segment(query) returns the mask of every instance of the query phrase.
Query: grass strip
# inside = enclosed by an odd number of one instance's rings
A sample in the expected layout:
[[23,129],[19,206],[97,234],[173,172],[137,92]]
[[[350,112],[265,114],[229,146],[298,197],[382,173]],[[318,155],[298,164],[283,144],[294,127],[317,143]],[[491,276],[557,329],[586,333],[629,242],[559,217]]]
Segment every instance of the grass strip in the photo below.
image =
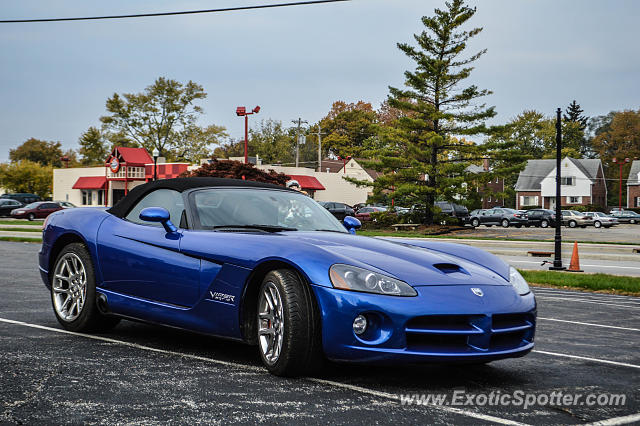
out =
[[42,232],[42,228],[4,228],[0,225],[0,231],[9,232]]
[[42,241],[41,237],[33,237],[35,238],[27,237],[20,237],[4,236],[0,236],[0,241],[21,242],[32,242],[39,243]]
[[588,290],[591,291],[640,296],[640,277],[622,276],[598,273],[594,274],[577,273],[553,271],[545,271],[519,270],[526,280],[533,285],[550,286],[560,288],[568,288]]
[[[357,235],[373,237],[379,236],[383,237],[414,238],[452,239],[469,240],[500,241],[529,242],[548,242],[553,243],[554,239],[526,239],[514,238],[462,236],[453,234],[431,235],[413,231],[398,231],[376,230],[358,230]],[[580,244],[599,244],[622,245],[635,245],[632,243],[624,242],[590,241],[586,241],[576,240]],[[575,240],[568,239],[564,236],[564,243],[573,243]]]
[[0,225],[40,225],[44,222],[35,220],[34,221],[22,220],[0,220]]

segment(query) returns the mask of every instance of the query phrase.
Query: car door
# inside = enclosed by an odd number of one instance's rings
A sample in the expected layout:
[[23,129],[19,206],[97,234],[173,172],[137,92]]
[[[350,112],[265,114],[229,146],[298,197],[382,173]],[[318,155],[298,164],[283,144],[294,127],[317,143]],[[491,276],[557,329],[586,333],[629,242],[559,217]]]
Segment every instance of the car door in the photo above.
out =
[[179,192],[167,189],[157,189],[140,200],[123,219],[112,215],[101,224],[98,234],[98,261],[103,281],[102,285],[105,289],[121,294],[151,301],[186,307],[194,306],[200,296],[200,260],[180,253],[180,240],[183,230],[173,233],[168,233],[161,224],[142,221],[139,217],[140,211],[147,207],[162,207],[168,209],[172,221],[176,226],[180,224],[184,207],[182,196]]
[[493,218],[495,214],[495,209],[490,209],[484,211],[480,219],[481,223],[485,225],[493,225]]
[[542,212],[543,211],[537,210],[532,210],[527,213],[528,223],[530,225],[538,226],[541,224]]
[[335,211],[334,215],[337,219],[342,220],[345,218],[346,214],[346,205],[342,203],[334,203],[335,207]]

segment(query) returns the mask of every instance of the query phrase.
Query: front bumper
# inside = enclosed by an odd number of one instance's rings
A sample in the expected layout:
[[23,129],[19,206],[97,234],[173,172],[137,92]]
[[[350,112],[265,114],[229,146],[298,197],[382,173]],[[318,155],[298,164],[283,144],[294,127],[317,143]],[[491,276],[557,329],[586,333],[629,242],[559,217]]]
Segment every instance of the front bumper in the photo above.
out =
[[[353,292],[317,286],[313,286],[322,316],[323,349],[328,358],[337,361],[385,363],[406,362],[479,362],[511,357],[523,356],[533,348],[536,317],[536,302],[532,293],[520,297],[512,286],[473,285],[484,293],[481,298],[472,292],[470,286],[458,285],[454,286],[430,286],[416,287],[417,297],[399,297]],[[352,328],[353,321],[360,314],[367,318],[369,327],[361,337],[355,335]]]

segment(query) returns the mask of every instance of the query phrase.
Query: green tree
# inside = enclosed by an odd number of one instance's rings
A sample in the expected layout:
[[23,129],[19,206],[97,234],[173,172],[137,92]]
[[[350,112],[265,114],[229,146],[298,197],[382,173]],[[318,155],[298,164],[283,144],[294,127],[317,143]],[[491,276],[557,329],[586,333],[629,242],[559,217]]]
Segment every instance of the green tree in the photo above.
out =
[[582,110],[579,104],[574,99],[566,109],[563,118],[564,123],[574,123],[567,126],[567,130],[564,136],[565,145],[574,147],[577,147],[580,153],[581,157],[593,157],[594,153],[590,144],[590,140],[585,135],[589,119],[583,115],[584,110]]
[[51,165],[44,165],[28,160],[22,160],[5,164],[0,164],[0,187],[3,187],[12,192],[34,193],[44,198],[50,196],[52,189],[52,180],[53,174]]
[[225,128],[221,126],[211,125],[203,128],[198,126],[193,125],[183,130],[182,136],[175,147],[176,154],[175,159],[180,160],[189,161],[193,163],[197,163],[202,159],[211,158],[213,151],[210,147],[221,144],[229,136],[226,132]]
[[101,130],[92,126],[80,136],[78,143],[79,143],[80,147],[78,151],[81,157],[80,162],[84,165],[100,165],[104,163],[109,154],[110,148],[109,143],[106,139]]
[[43,165],[50,165],[54,167],[61,167],[62,164],[60,159],[63,154],[60,142],[46,141],[30,138],[18,147],[9,151],[9,157],[12,162],[26,160]]
[[269,119],[267,120],[261,120],[256,127],[251,128],[249,134],[249,149],[250,155],[259,155],[265,163],[292,163],[295,159],[295,135],[288,129],[283,127],[282,122],[275,120]]
[[415,64],[415,70],[405,72],[405,89],[390,87],[389,106],[403,112],[396,126],[383,128],[380,135],[385,147],[369,154],[378,160],[368,164],[385,173],[374,182],[374,195],[390,191],[394,197],[409,198],[424,206],[424,223],[431,224],[434,218],[434,203],[437,198],[450,198],[465,191],[463,183],[471,181],[472,177],[465,174],[470,154],[480,155],[478,146],[456,141],[453,136],[477,135],[487,132],[484,122],[495,115],[494,108],[477,102],[491,92],[466,83],[473,69],[472,64],[484,54],[486,49],[463,58],[469,40],[481,32],[481,28],[466,30],[460,28],[475,15],[476,9],[467,7],[463,0],[453,0],[446,3],[446,10],[436,9],[434,16],[423,16],[422,22],[426,28],[423,32],[414,36],[417,47],[402,43],[397,45]]
[[584,131],[586,129],[588,121],[588,117],[583,115],[584,110],[582,110],[579,104],[574,99],[566,109],[563,115],[563,120],[565,121],[576,122],[580,124],[580,128]]
[[376,134],[376,129],[377,115],[371,104],[361,101],[354,103],[346,103],[342,101],[338,101],[333,103],[332,107],[327,116],[320,121],[320,125],[323,131],[327,133],[323,140],[323,145],[334,155],[344,157],[350,156],[355,157],[360,157],[364,149],[365,141]]
[[207,95],[201,86],[191,81],[183,84],[175,80],[160,77],[142,93],[120,95],[116,93],[106,101],[106,108],[109,114],[100,118],[106,129],[115,133],[119,133],[151,152],[157,147],[161,154],[170,158],[177,157],[192,140],[188,139],[195,134],[193,130],[198,117],[202,112],[202,108],[194,103],[199,100],[204,99]]

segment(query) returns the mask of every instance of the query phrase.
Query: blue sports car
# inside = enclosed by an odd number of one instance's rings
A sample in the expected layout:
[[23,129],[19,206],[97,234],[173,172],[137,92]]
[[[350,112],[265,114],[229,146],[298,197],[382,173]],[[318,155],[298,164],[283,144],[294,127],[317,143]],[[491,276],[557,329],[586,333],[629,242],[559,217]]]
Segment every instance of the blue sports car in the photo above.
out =
[[49,289],[55,315],[65,329],[83,332],[109,329],[125,317],[255,344],[268,371],[278,375],[302,375],[318,367],[326,359],[345,362],[395,363],[440,362],[484,363],[502,358],[523,356],[533,348],[537,304],[525,280],[515,269],[493,255],[471,246],[421,240],[381,239],[353,235],[360,222],[349,216],[341,223],[320,205],[300,192],[269,184],[217,178],[180,178],[150,182],[137,187],[111,209],[64,209],[47,217],[39,260],[42,279]]

